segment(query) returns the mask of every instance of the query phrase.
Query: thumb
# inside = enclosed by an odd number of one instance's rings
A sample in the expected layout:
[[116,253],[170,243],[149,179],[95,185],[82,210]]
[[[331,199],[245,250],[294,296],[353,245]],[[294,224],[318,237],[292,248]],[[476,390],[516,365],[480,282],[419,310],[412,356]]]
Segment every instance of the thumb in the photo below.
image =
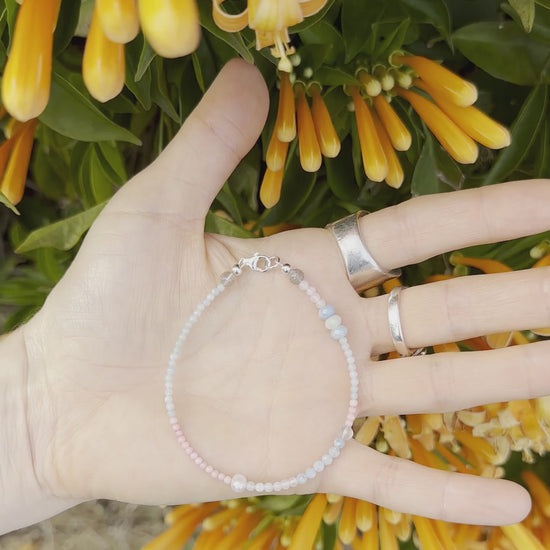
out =
[[268,108],[268,92],[262,76],[255,67],[241,60],[233,59],[225,65],[201,101],[188,118],[178,133],[156,160],[123,189],[125,209],[134,208],[145,212],[177,216],[181,221],[198,223],[202,232],[207,212],[219,190],[240,161],[254,145],[264,125]]

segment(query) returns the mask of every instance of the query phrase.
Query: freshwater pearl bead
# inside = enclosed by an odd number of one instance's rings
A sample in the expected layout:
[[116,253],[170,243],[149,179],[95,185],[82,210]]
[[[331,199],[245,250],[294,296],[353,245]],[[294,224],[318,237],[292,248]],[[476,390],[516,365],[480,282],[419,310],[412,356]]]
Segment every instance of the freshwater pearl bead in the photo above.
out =
[[[182,449],[199,468],[212,478],[229,485],[235,493],[249,492],[266,493],[285,491],[306,483],[313,479],[327,467],[331,465],[339,455],[347,440],[353,437],[352,425],[355,419],[358,405],[358,376],[355,359],[347,338],[347,328],[333,306],[325,301],[315,287],[307,282],[302,271],[287,264],[282,264],[277,257],[255,255],[250,258],[242,258],[228,271],[222,273],[218,283],[197,305],[184,325],[168,358],[164,387],[164,401],[167,415],[178,442]],[[331,447],[317,460],[303,471],[291,477],[273,481],[251,481],[240,473],[230,475],[219,471],[202,458],[186,439],[177,417],[174,402],[174,389],[173,378],[181,350],[193,327],[207,309],[226,288],[232,282],[243,274],[246,268],[251,271],[262,272],[278,268],[300,291],[304,292],[316,309],[319,317],[329,332],[331,338],[338,342],[343,354],[349,378],[349,395],[347,415]]]

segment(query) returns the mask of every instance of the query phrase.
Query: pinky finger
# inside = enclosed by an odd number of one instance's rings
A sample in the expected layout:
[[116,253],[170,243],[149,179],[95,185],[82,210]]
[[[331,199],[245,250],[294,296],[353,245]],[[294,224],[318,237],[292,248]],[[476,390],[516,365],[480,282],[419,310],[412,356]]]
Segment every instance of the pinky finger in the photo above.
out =
[[368,501],[392,510],[447,521],[467,524],[502,525],[520,522],[528,513],[531,505],[530,496],[523,487],[510,481],[484,478],[471,475],[432,469],[407,460],[382,454],[355,441],[350,441],[334,467],[326,470],[320,482],[319,491],[344,495]]

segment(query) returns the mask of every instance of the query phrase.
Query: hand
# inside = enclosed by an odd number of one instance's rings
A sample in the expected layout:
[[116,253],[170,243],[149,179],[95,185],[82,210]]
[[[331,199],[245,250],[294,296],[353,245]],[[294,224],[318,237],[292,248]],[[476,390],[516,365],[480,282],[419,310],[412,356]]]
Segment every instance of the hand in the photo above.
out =
[[[324,229],[300,229],[257,240],[244,240],[203,233],[205,215],[220,187],[257,138],[266,117],[268,96],[259,72],[241,61],[228,64],[172,143],[155,162],[118,192],[95,222],[73,264],[34,319],[24,329],[29,365],[29,414],[37,477],[48,492],[67,502],[102,497],[142,503],[179,503],[233,498],[232,489],[199,471],[178,445],[167,420],[163,402],[164,378],[168,358],[184,322],[229,267],[256,252],[276,256],[304,271],[306,277],[341,314],[360,372],[360,415],[453,411],[483,403],[533,397],[550,393],[550,341],[498,351],[431,355],[375,363],[369,357],[392,350],[387,318],[387,297],[360,298],[347,281],[342,259],[332,235]],[[193,329],[175,376],[175,403],[186,435],[197,450],[220,470],[245,473],[250,479],[279,479],[299,472],[329,447],[345,416],[349,383],[341,351],[320,325],[315,308],[278,273],[246,273],[216,301]],[[390,268],[415,263],[442,252],[474,244],[514,238],[548,229],[549,182],[538,180],[415,199],[362,218],[361,227],[369,250],[381,265]],[[365,499],[393,509],[459,522],[493,524],[519,521],[530,508],[527,492],[511,482],[438,471],[384,455],[350,440],[336,463],[297,491],[338,493]],[[408,346],[421,347],[490,333],[550,325],[549,267],[531,271],[463,278],[406,289],[401,296],[401,319]]]

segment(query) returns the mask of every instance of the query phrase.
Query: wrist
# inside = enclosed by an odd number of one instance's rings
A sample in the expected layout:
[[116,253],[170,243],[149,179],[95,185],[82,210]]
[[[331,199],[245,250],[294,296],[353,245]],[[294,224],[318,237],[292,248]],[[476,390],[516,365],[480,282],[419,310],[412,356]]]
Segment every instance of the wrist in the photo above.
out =
[[42,427],[50,425],[52,419],[43,414],[47,400],[45,387],[40,387],[40,377],[34,376],[28,358],[25,334],[26,327],[22,327],[0,339],[0,534],[29,525],[56,514],[77,503],[56,497],[43,474],[47,466],[44,454],[36,448],[37,435],[43,433]]

